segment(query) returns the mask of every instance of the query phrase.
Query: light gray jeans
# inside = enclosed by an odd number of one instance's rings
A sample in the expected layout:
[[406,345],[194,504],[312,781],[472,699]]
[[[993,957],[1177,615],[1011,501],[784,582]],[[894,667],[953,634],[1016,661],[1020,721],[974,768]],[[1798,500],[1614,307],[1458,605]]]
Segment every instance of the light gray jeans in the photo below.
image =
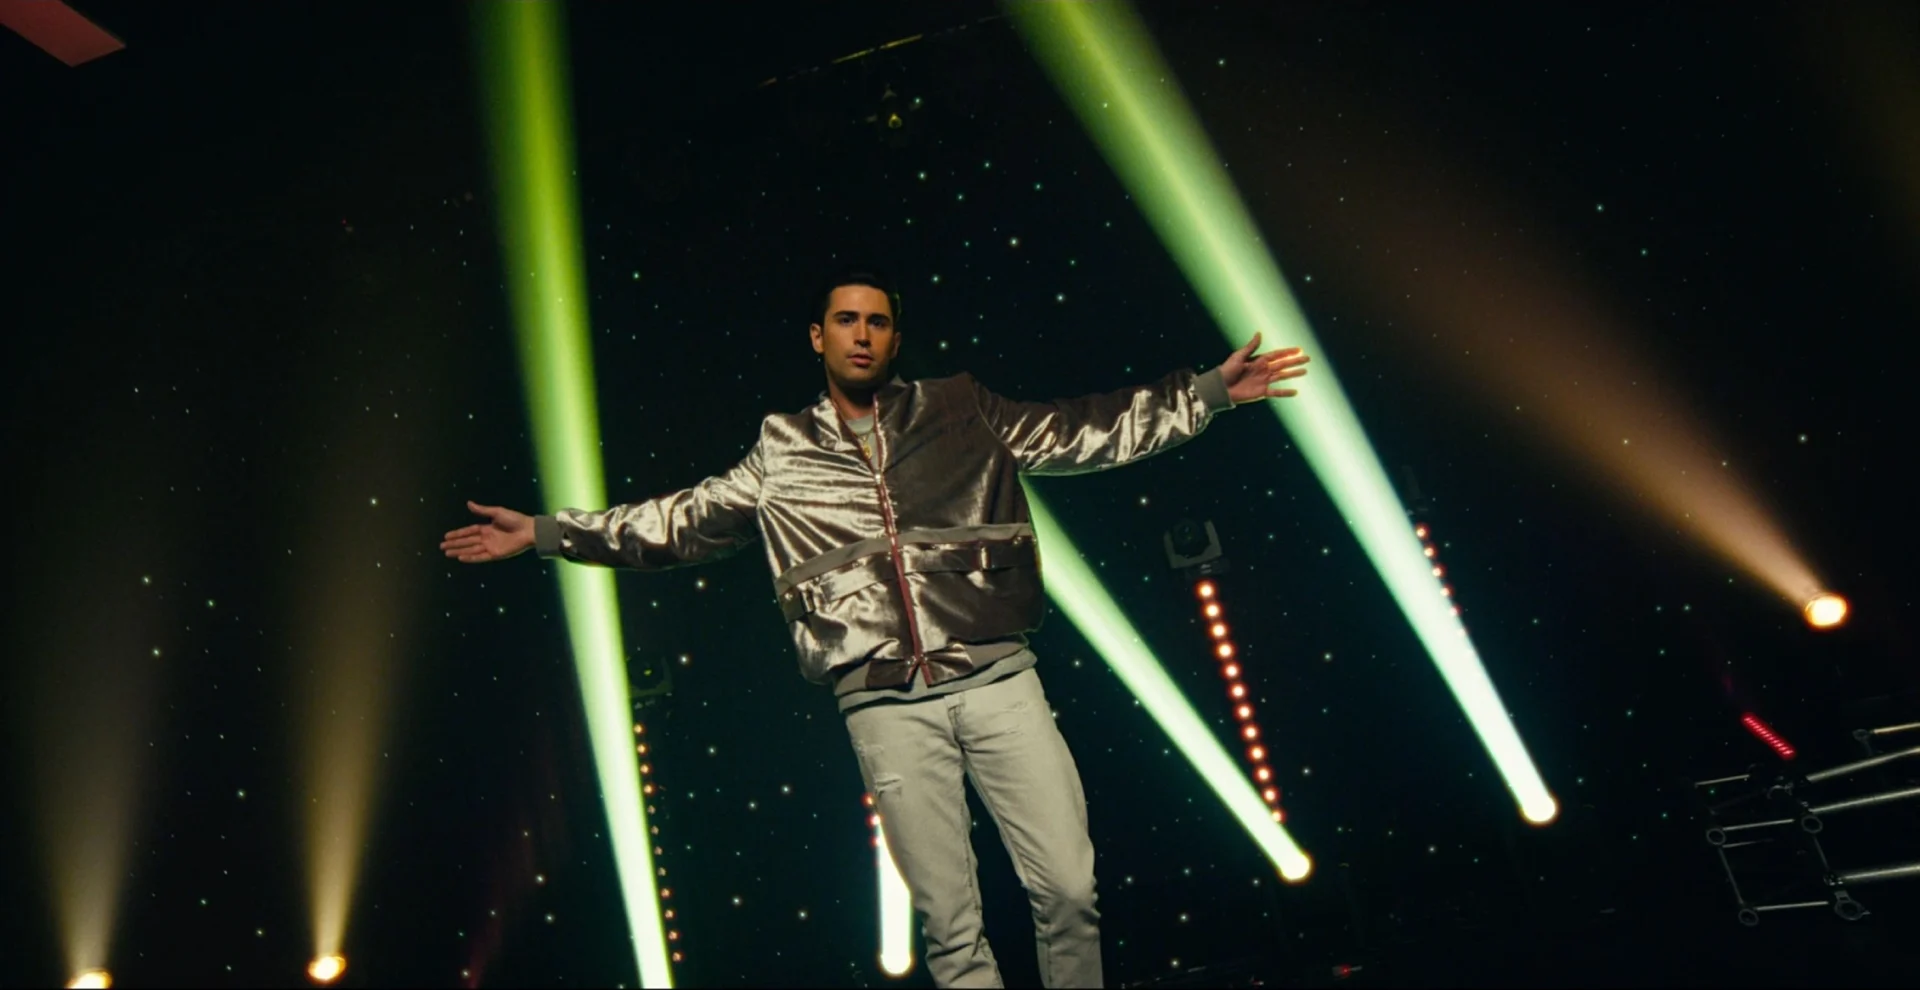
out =
[[1089,837],[1084,793],[1076,765],[1054,721],[1037,673],[1030,669],[990,684],[917,702],[873,704],[850,712],[845,718],[868,790],[874,797],[892,855],[910,891],[913,908],[922,921],[928,972],[937,987],[1002,987],[999,971],[985,934],[963,777],[968,777],[994,818],[1031,903],[1042,983],[1046,987],[1100,987],[1103,979],[1094,873],[1094,851]]

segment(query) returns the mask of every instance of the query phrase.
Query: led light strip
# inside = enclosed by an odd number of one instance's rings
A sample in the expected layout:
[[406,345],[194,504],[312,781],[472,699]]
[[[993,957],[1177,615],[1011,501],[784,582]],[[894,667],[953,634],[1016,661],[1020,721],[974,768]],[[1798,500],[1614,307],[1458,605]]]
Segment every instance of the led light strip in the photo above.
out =
[[1247,746],[1246,755],[1254,782],[1263,799],[1270,808],[1273,822],[1284,822],[1284,813],[1279,804],[1281,794],[1267,761],[1267,754],[1255,716],[1253,704],[1241,676],[1242,671],[1237,648],[1231,638],[1223,608],[1219,601],[1218,587],[1212,579],[1203,579],[1197,583],[1195,590],[1213,647],[1214,656],[1220,661],[1221,674],[1227,683],[1227,694],[1239,727],[1238,733]]

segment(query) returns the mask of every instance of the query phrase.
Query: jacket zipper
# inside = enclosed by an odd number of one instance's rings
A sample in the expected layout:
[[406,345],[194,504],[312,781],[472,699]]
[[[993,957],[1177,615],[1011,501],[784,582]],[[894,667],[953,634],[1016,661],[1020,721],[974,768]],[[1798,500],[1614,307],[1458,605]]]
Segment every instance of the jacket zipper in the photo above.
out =
[[[896,522],[889,493],[883,478],[883,466],[888,460],[880,425],[881,421],[878,396],[874,397],[873,436],[877,457],[870,463],[890,544],[891,556],[902,598],[913,654],[912,667],[921,671],[927,684],[932,686],[930,666],[926,661],[903,561]],[[909,681],[914,672],[910,668]]]

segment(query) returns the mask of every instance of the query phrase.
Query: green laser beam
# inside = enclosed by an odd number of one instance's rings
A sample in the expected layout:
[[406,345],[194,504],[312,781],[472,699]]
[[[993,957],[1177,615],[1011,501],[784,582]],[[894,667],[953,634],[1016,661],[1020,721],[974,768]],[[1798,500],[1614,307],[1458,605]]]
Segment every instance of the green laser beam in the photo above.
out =
[[1444,596],[1401,504],[1329,362],[1178,85],[1131,6],[1117,1],[1102,4],[1009,2],[1005,5],[1046,71],[1075,111],[1234,347],[1245,345],[1257,331],[1267,342],[1297,344],[1313,353],[1315,368],[1297,398],[1269,403],[1342,513],[1460,704],[1527,820],[1542,824],[1553,819],[1558,806],[1543,782],[1449,600]]
[[[472,5],[481,89],[500,214],[502,250],[543,497],[549,508],[606,504],[579,229],[562,4],[492,1]],[[642,987],[672,986],[633,738],[631,707],[612,571],[600,568],[557,566],[556,571]]]
[[1053,600],[1105,659],[1286,879],[1299,882],[1311,872],[1311,861],[1273,816],[1255,788],[1146,646],[1121,609],[1104,588],[1031,485],[1023,481],[1041,554],[1045,585]]

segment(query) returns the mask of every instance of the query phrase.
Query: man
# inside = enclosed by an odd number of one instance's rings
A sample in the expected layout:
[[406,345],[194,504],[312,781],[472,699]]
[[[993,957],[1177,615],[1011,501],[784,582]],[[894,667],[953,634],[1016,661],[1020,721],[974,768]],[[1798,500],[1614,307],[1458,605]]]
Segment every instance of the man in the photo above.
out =
[[1210,372],[1178,371],[1152,385],[1056,403],[1027,403],[1001,398],[967,375],[909,383],[888,374],[900,346],[899,297],[879,274],[853,271],[828,281],[813,313],[810,342],[823,359],[828,391],[801,414],[766,416],[756,443],[733,469],[682,491],[599,512],[572,510],[532,517],[504,508],[467,503],[485,522],[446,533],[446,556],[469,564],[508,558],[528,549],[578,562],[656,570],[718,559],[764,537],[777,599],[794,637],[803,677],[833,688],[894,857],[923,922],[928,972],[940,987],[998,987],[1001,979],[983,930],[963,780],[968,775],[995,819],[1033,906],[1041,976],[1047,987],[1100,987],[1102,971],[1091,844],[1080,775],[1051,715],[1025,636],[1039,626],[1045,608],[1040,562],[1019,474],[1078,474],[1131,463],[1197,436],[1214,414],[1237,404],[1295,395],[1273,384],[1306,373],[1298,348],[1259,355],[1259,335]]

